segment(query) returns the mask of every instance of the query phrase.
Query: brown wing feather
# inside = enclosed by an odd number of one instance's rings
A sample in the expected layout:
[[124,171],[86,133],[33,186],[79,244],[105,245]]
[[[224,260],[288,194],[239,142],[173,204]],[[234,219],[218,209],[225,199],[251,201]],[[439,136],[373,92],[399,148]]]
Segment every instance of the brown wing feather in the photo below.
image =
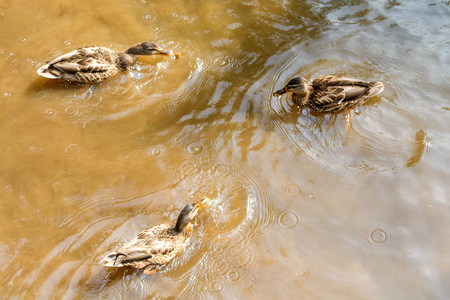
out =
[[55,59],[48,63],[49,66],[56,68],[61,71],[66,73],[87,72],[104,72],[108,71],[111,66],[111,61],[109,58],[109,52],[111,52],[109,49],[101,47],[92,47],[88,48],[84,48],[76,50],[61,56]]
[[117,250],[117,256],[119,263],[126,265],[132,265],[138,268],[142,268],[148,265],[159,265],[167,263],[173,259],[177,255],[181,252],[182,247],[175,247],[173,242],[180,243],[184,243],[188,237],[180,235],[170,235],[170,225],[159,225],[147,229],[139,233],[137,236]]
[[316,86],[359,86],[368,87],[374,84],[374,82],[363,81],[358,79],[344,77],[340,77],[331,75],[323,75],[318,77],[313,81],[313,85]]

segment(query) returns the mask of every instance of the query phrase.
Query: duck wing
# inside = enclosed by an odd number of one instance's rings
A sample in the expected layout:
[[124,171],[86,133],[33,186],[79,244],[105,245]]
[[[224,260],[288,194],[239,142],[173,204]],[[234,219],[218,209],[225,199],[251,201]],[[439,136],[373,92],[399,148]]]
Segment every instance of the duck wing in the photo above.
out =
[[110,253],[103,259],[106,266],[111,266],[120,267],[124,265],[132,264],[139,268],[142,268],[148,265],[159,265],[167,263],[171,260],[180,252],[182,247],[176,247],[186,239],[179,235],[173,235],[169,234],[168,229],[171,227],[167,225],[159,225],[147,229],[139,233],[138,235],[115,252]]
[[48,62],[37,70],[37,73],[42,76],[49,78],[60,78],[64,74],[74,74],[78,72],[89,73],[107,72],[113,65],[113,58],[112,60],[113,53],[110,49],[102,47],[89,47],[78,49],[58,57],[53,60]]
[[319,93],[315,101],[317,105],[324,106],[331,104],[341,104],[342,102],[351,101],[355,100],[364,96],[367,94],[367,88],[359,86],[328,86]]
[[313,85],[314,87],[323,86],[354,86],[369,87],[373,86],[376,82],[370,82],[352,78],[334,76],[332,75],[323,75],[318,77],[313,81]]
[[61,56],[47,63],[47,65],[55,68],[61,71],[66,73],[87,72],[93,73],[94,72],[106,72],[110,68],[111,64],[108,53],[112,51],[103,47],[90,47],[88,48],[82,48],[71,52]]

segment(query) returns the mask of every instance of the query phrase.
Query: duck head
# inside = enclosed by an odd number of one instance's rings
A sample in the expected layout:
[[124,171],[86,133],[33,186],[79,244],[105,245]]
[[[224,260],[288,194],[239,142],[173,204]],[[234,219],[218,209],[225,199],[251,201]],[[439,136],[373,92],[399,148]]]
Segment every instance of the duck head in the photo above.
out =
[[143,42],[129,48],[129,49],[124,52],[131,55],[172,55],[174,51],[169,51],[161,49],[161,48],[154,43],[150,42]]
[[180,232],[184,230],[184,229],[189,223],[189,222],[193,220],[199,210],[205,206],[209,200],[209,198],[205,198],[201,200],[202,201],[191,203],[193,204],[188,204],[183,208],[178,217],[175,227],[176,231]]
[[309,84],[307,80],[303,78],[299,77],[295,77],[290,80],[286,85],[286,86],[279,90],[273,93],[273,96],[280,96],[288,92],[293,92],[291,93],[297,94],[304,95],[309,92]]

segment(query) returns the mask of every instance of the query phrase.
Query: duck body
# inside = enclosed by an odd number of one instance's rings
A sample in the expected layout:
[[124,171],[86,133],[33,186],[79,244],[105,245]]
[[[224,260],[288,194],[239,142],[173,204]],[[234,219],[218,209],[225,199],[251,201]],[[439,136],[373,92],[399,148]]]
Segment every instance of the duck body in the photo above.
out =
[[44,77],[54,79],[58,79],[71,82],[88,83],[97,83],[122,72],[123,72],[136,63],[138,55],[150,55],[157,54],[170,55],[174,52],[163,50],[153,43],[149,42],[145,42],[136,45],[123,52],[116,52],[108,48],[97,46],[81,48],[58,57],[48,62],[37,70],[38,74]]
[[184,230],[177,232],[174,227],[166,224],[162,224],[148,228],[141,232],[135,237],[115,252],[108,254],[104,259],[106,266],[113,267],[131,267],[137,269],[142,269],[151,266],[151,268],[168,263],[176,256],[181,253],[187,241],[191,234],[192,229],[192,225],[188,224]]
[[104,265],[110,267],[129,267],[137,269],[144,269],[145,273],[150,274],[158,265],[163,265],[169,262],[182,252],[186,243],[187,243],[192,231],[192,225],[190,222],[195,216],[200,208],[204,206],[209,199],[205,198],[201,202],[186,205],[181,212],[175,224],[171,225],[164,224],[153,226],[142,231],[135,237],[117,250],[106,255],[103,259]]
[[290,80],[284,88],[274,93],[273,96],[278,96],[288,92],[292,92],[292,101],[300,107],[307,107],[316,112],[329,113],[337,113],[352,108],[357,105],[365,102],[371,96],[376,95],[382,92],[384,88],[384,84],[380,82],[370,82],[357,79],[327,75],[323,75],[310,82],[303,78],[297,77]]

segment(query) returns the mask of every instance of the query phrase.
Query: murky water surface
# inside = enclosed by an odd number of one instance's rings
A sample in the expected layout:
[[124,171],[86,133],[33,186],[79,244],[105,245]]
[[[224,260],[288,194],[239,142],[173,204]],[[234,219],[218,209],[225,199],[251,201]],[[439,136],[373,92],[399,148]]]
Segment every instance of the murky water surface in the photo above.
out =
[[[450,295],[450,228],[450,133],[450,5],[448,1],[177,1],[41,1],[0,2],[0,259],[2,296],[11,299],[75,299],[86,298],[127,299],[145,298],[168,299],[447,299]],[[153,276],[129,269],[108,269],[100,264],[101,257],[150,225],[174,221],[183,205],[205,195],[214,199],[195,219],[193,237],[183,253]],[[35,70],[53,57],[86,45],[102,45],[121,51],[145,39],[181,53],[181,58],[145,57],[128,72],[97,85],[68,84],[38,77]],[[345,132],[345,113],[334,115],[311,114],[307,109],[300,110],[285,96],[276,99],[270,95],[296,74],[311,79],[323,74],[335,74],[385,82],[385,91],[356,109],[351,129]]]

